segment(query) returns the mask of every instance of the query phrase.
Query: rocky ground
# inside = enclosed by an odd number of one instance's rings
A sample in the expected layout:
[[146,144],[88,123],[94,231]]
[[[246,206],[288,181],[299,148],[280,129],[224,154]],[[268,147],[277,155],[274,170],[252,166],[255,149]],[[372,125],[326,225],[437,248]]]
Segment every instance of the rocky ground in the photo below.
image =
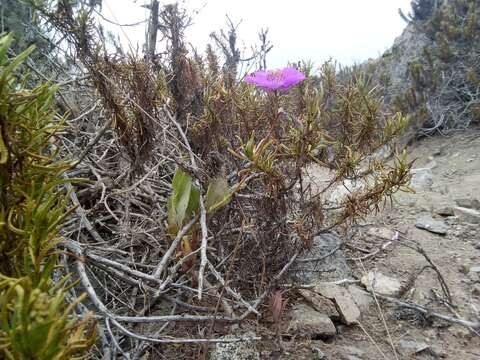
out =
[[[480,322],[480,128],[475,128],[446,137],[437,136],[420,140],[409,148],[410,159],[415,159],[413,185],[417,192],[396,194],[392,207],[389,203],[382,212],[363,220],[347,243],[333,236],[318,238],[311,257],[329,256],[317,263],[299,263],[293,276],[299,276],[312,285],[304,289],[287,291],[284,295],[288,302],[280,326],[281,341],[284,351],[279,351],[280,344],[273,335],[275,326],[272,320],[271,327],[256,325],[254,332],[272,340],[255,345],[223,345],[212,352],[213,359],[343,359],[347,360],[372,359],[480,359],[480,327],[475,329],[431,316],[384,299],[385,296],[420,305],[449,318],[459,318],[475,323]],[[331,283],[343,279],[350,280],[336,285]]]

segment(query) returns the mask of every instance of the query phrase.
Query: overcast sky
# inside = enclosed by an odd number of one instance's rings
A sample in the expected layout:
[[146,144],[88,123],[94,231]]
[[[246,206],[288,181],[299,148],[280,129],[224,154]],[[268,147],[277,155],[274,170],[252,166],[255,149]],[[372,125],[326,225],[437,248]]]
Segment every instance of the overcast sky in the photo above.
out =
[[[235,24],[240,22],[238,30],[240,39],[247,48],[252,44],[258,42],[258,31],[268,26],[270,39],[274,47],[268,58],[268,66],[273,68],[285,66],[288,61],[311,60],[319,64],[331,57],[344,64],[350,64],[377,57],[392,45],[395,38],[400,35],[406,24],[398,14],[399,7],[408,13],[410,0],[233,0],[182,0],[191,13],[199,11],[194,17],[194,23],[187,33],[188,41],[201,50],[209,40],[209,33],[224,27],[227,13]],[[122,23],[133,23],[144,19],[149,14],[141,5],[151,1],[139,0],[103,0],[102,14],[107,18]],[[144,25],[126,28],[122,31],[119,27],[108,25],[108,29],[120,35],[123,39],[128,38],[132,44],[142,44],[144,40]],[[173,2],[160,0],[161,4]]]

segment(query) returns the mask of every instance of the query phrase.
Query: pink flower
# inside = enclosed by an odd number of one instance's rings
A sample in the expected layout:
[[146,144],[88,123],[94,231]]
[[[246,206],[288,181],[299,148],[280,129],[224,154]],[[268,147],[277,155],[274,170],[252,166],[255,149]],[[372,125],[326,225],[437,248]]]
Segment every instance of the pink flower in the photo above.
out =
[[245,77],[245,82],[255,85],[260,88],[266,91],[286,90],[304,80],[305,80],[305,75],[301,72],[294,68],[283,68],[285,69],[280,69],[264,71],[258,71],[252,74]]

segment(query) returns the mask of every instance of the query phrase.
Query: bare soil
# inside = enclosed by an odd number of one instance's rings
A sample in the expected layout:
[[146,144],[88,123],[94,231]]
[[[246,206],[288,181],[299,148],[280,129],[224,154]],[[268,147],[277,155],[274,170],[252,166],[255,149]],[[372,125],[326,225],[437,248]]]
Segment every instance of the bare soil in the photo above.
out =
[[[448,316],[456,316],[473,321],[479,321],[480,303],[480,274],[469,272],[470,267],[480,266],[480,224],[471,224],[454,217],[443,218],[449,225],[448,233],[443,237],[415,227],[416,219],[423,214],[429,213],[436,217],[435,210],[442,206],[456,207],[455,199],[475,198],[480,200],[480,127],[447,136],[436,136],[418,141],[409,148],[409,159],[416,159],[414,168],[433,165],[433,184],[430,189],[418,191],[414,194],[402,193],[395,195],[393,206],[389,204],[379,213],[364,220],[346,250],[346,255],[351,259],[364,256],[366,251],[375,251],[388,240],[370,235],[369,228],[384,228],[400,232],[402,241],[394,243],[367,260],[350,260],[349,263],[355,278],[359,279],[367,272],[374,269],[401,281],[406,290],[401,299],[426,306]],[[435,359],[440,358],[466,360],[480,359],[480,336],[468,328],[445,321],[422,316],[417,313],[406,311],[393,304],[379,300],[362,312],[361,326],[337,325],[338,335],[329,339],[307,340],[283,336],[286,353],[281,354],[275,350],[274,342],[263,345],[262,358],[295,359],[344,359],[348,360],[369,359]],[[441,302],[442,292],[436,272],[429,268],[417,275],[427,263],[424,256],[401,244],[414,241],[423,248],[430,259],[437,265],[447,284],[453,299],[453,307]],[[404,346],[406,340],[427,344],[431,348],[415,353]],[[293,303],[299,299],[292,298]]]

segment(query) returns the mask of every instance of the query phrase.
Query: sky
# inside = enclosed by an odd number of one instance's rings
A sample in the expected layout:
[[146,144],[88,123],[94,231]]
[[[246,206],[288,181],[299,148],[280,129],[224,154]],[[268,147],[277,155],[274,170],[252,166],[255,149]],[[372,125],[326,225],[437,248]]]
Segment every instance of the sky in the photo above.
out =
[[[394,39],[401,34],[406,25],[397,12],[399,8],[408,14],[410,0],[233,0],[181,0],[193,17],[194,24],[186,31],[187,41],[201,51],[209,41],[209,34],[225,26],[227,21],[226,14],[238,27],[238,35],[247,57],[252,44],[258,43],[258,33],[261,28],[269,28],[269,37],[273,47],[267,58],[267,65],[271,68],[279,68],[285,66],[289,61],[310,60],[319,65],[330,58],[334,59],[345,65],[349,65],[378,57],[393,44]],[[144,0],[103,0],[102,15],[117,23],[133,23],[144,20],[149,12],[140,6],[151,1]],[[145,24],[134,27],[120,27],[105,23],[107,29],[119,35],[125,44],[140,45],[144,42]],[[162,5],[173,1],[159,0]]]

